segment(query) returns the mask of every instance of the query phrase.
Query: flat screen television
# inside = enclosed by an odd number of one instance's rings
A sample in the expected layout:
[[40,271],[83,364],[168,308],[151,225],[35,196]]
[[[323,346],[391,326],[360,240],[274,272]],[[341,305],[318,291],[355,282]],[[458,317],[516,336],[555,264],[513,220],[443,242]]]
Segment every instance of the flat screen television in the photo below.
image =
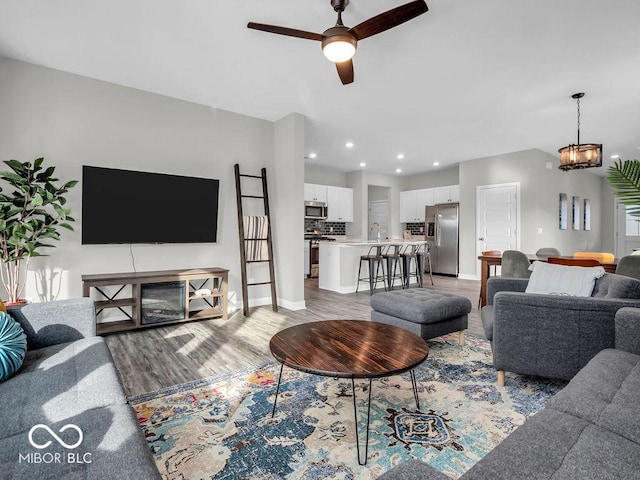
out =
[[82,187],[82,244],[185,243],[196,243],[217,242],[217,232],[219,180],[211,179],[88,166],[83,166]]

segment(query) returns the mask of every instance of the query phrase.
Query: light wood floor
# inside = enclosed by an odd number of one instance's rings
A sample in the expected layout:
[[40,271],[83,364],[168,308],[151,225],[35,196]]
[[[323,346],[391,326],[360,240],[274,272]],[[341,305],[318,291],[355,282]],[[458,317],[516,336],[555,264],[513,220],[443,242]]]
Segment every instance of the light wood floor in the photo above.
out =
[[[113,356],[127,395],[135,395],[237,369],[254,364],[273,360],[269,350],[269,339],[277,332],[287,327],[305,322],[328,319],[370,319],[369,295],[367,291],[356,294],[341,294],[319,289],[317,279],[306,279],[305,284],[306,310],[292,311],[282,308],[276,313],[268,306],[252,308],[248,317],[244,317],[241,310],[236,312],[227,320],[215,319],[113,334],[107,336],[106,340]],[[425,288],[432,288],[468,297],[473,306],[469,319],[468,334],[484,337],[477,307],[479,294],[479,282],[442,276],[434,276],[435,287],[431,286],[428,276],[425,277]]]

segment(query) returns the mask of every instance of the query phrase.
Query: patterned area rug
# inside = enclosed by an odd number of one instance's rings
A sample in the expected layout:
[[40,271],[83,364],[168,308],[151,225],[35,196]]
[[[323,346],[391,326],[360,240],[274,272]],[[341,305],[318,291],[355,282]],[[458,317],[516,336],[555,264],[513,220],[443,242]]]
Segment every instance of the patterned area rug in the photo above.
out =
[[[491,351],[487,341],[468,336],[464,347],[457,346],[457,334],[431,340],[429,358],[416,371],[421,410],[416,410],[409,374],[373,381],[368,461],[364,467],[357,464],[351,381],[311,375],[285,368],[275,418],[271,416],[279,365],[274,362],[165,389],[129,399],[136,412],[160,471],[164,479],[374,479],[397,464],[412,458],[422,459],[452,478],[459,477],[499,443],[528,417],[542,408],[550,397],[564,386],[566,382],[510,375],[505,388],[496,388],[496,375],[491,364]],[[359,430],[363,442],[367,408],[368,381],[356,381]]]

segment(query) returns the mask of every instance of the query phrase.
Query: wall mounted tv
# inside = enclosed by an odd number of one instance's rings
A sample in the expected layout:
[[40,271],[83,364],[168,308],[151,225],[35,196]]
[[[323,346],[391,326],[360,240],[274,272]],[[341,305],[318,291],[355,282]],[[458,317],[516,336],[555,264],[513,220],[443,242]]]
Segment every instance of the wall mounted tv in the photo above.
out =
[[194,243],[217,242],[219,180],[88,166],[83,166],[82,189],[82,244],[181,243]]

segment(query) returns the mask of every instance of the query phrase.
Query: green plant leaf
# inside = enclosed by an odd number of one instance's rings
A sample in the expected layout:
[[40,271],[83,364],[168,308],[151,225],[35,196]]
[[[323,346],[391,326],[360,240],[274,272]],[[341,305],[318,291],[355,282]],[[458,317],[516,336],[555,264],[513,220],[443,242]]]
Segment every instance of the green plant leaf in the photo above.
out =
[[16,186],[16,183],[21,184],[26,184],[26,183],[20,175],[12,172],[0,172],[0,176],[11,184],[15,186]]
[[607,176],[607,180],[617,198],[618,202],[629,207],[626,211],[631,215],[640,217],[640,160],[634,159],[635,160],[618,161],[612,166],[608,168]]
[[16,160],[11,159],[11,160],[4,161],[4,163],[16,172],[25,172],[28,168],[28,162],[22,163]]
[[32,201],[32,205],[35,206],[42,206],[43,204],[43,200],[42,196],[38,193],[37,193],[33,196]]
[[46,183],[47,181],[51,181],[51,178],[55,170],[55,167],[51,166],[46,169],[42,172],[37,175],[37,180]]

